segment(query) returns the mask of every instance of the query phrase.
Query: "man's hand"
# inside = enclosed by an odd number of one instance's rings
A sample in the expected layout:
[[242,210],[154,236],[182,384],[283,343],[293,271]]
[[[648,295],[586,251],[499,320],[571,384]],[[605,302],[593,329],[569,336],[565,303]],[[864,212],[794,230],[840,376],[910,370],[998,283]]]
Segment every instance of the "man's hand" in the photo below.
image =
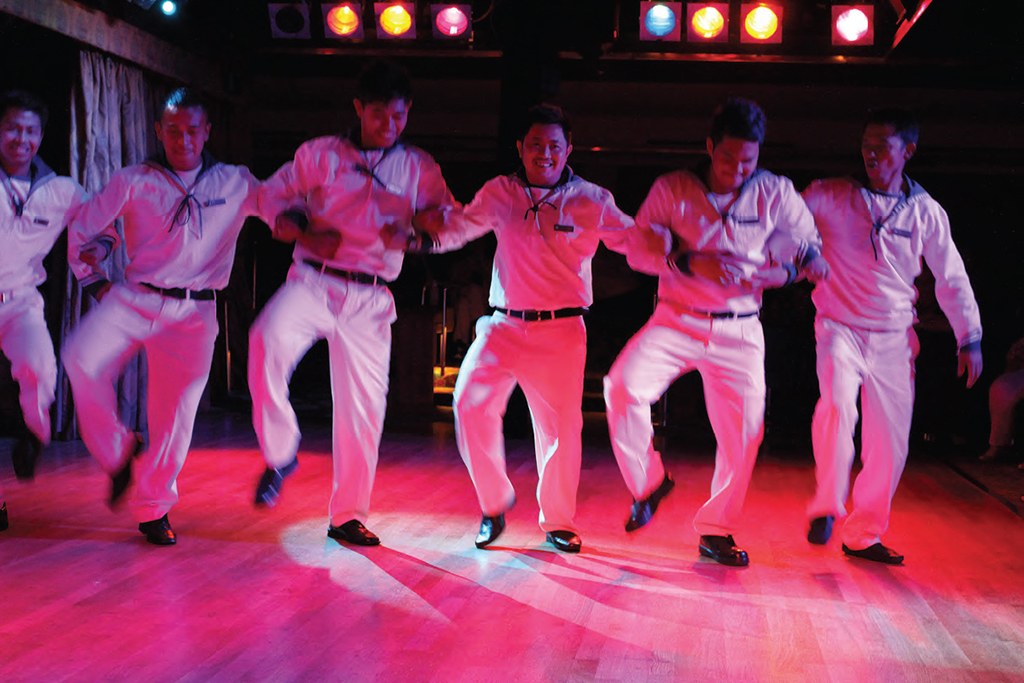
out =
[[419,211],[412,217],[412,225],[416,231],[426,233],[432,236],[441,232],[444,228],[445,210],[439,207]]
[[760,269],[748,280],[744,282],[746,288],[753,290],[760,289],[764,289],[781,288],[791,281],[791,271],[784,266],[772,266]]
[[811,282],[817,284],[828,278],[830,270],[828,264],[822,256],[817,255],[801,269],[802,274]]
[[411,232],[404,229],[393,223],[388,223],[380,231],[380,237],[386,249],[404,251],[409,244]]
[[967,388],[972,387],[980,376],[983,369],[983,361],[980,341],[969,343],[958,351],[958,377],[964,376],[965,372],[967,377]]
[[688,262],[689,271],[694,275],[717,283],[723,286],[736,286],[741,285],[750,286],[751,280],[743,271],[744,262],[727,252],[722,251],[712,252],[704,251],[700,252],[690,252]]
[[92,267],[96,267],[108,256],[108,251],[105,245],[93,242],[84,245],[79,251],[79,260],[84,264]]
[[297,242],[306,248],[321,260],[329,260],[334,257],[342,241],[341,233],[335,229],[324,226],[313,229],[312,225],[308,231],[298,233]]
[[278,240],[284,242],[289,243],[297,241],[304,232],[302,228],[296,220],[294,215],[290,212],[283,212],[276,217],[273,229],[273,237]]
[[106,282],[102,287],[95,292],[94,297],[97,302],[101,301],[106,294],[112,289],[113,284],[110,282]]

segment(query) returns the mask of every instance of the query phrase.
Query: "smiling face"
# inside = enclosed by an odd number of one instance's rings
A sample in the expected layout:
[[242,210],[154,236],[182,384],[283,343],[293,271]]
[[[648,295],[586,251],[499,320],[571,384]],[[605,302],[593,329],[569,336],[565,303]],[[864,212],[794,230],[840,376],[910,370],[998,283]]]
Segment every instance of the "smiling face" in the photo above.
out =
[[902,184],[902,176],[905,165],[916,149],[915,143],[905,144],[900,136],[896,134],[894,125],[873,123],[866,126],[862,138],[861,150],[865,165],[865,170],[872,189],[895,193]]
[[385,102],[369,102],[365,104],[358,99],[354,100],[355,109],[360,120],[361,138],[362,146],[367,149],[387,149],[394,145],[398,140],[406,126],[411,103],[404,99],[398,98]]
[[0,120],[0,163],[7,175],[27,175],[30,171],[30,165],[39,148],[43,135],[41,120],[37,112],[9,107]]
[[716,146],[709,137],[707,141],[707,149],[711,159],[708,181],[709,188],[716,193],[723,194],[735,191],[756,171],[759,154],[759,143],[725,135]]
[[175,171],[192,171],[202,164],[202,153],[209,136],[210,124],[202,107],[194,106],[185,108],[166,108],[156,126],[157,137],[163,145],[168,162]]
[[563,173],[568,157],[572,150],[572,146],[565,136],[562,126],[558,124],[542,124],[538,123],[531,126],[523,140],[516,144],[525,169],[527,179],[531,185],[550,187],[556,184]]

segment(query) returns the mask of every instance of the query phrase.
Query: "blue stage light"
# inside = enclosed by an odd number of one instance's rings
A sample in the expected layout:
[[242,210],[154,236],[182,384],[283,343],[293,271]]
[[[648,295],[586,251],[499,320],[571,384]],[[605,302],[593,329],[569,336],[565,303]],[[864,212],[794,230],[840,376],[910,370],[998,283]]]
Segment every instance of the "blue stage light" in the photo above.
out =
[[676,26],[677,22],[675,14],[670,8],[663,4],[656,4],[647,12],[644,20],[645,26],[652,35],[659,37],[663,37],[671,33]]

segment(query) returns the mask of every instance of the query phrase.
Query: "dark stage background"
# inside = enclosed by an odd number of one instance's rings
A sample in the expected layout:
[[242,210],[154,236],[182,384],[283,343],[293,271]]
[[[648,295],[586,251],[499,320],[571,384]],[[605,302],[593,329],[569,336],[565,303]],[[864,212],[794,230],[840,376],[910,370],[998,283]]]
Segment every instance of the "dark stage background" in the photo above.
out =
[[[1002,369],[1005,350],[1023,332],[1021,258],[1024,248],[1019,205],[1024,192],[1020,161],[1024,146],[1019,45],[1012,27],[987,37],[960,34],[956,22],[936,20],[887,60],[840,63],[817,60],[730,61],[618,59],[589,34],[575,47],[527,26],[497,37],[495,49],[470,56],[395,50],[389,56],[411,71],[416,92],[406,138],[436,156],[457,199],[467,203],[485,179],[516,168],[510,131],[516,112],[542,97],[563,105],[573,117],[575,149],[569,163],[578,174],[612,189],[622,209],[635,213],[656,175],[700,160],[711,111],[725,96],[740,95],[758,100],[770,118],[760,164],[792,178],[799,189],[816,177],[845,174],[860,169],[859,138],[862,117],[869,107],[891,104],[912,107],[924,122],[919,152],[907,169],[948,210],[956,242],[966,262],[982,312],[986,369],[980,383],[968,392],[956,377],[955,341],[933,298],[927,273],[920,282],[918,388],[914,443],[977,448],[987,439],[987,387]],[[206,30],[160,27],[113,2],[85,3],[147,28],[166,40],[216,59],[224,70],[224,88],[215,94],[229,111],[230,130],[214,130],[210,147],[228,162],[248,164],[258,177],[268,177],[307,138],[341,131],[356,122],[351,102],[356,72],[373,50],[276,45],[266,42],[266,13],[262,3],[234,3],[236,25],[217,39]],[[439,311],[429,295],[434,282],[453,293],[479,276],[493,243],[486,240],[462,253],[430,257],[410,256],[393,290],[401,308],[395,332],[389,423],[392,429],[410,428],[451,414],[435,408],[431,382]],[[817,396],[810,289],[804,284],[766,294],[763,316],[768,352],[766,371],[770,392],[766,445],[809,441],[810,416]],[[21,87],[38,91],[53,110],[41,154],[58,172],[68,173],[69,96],[82,44],[63,35],[0,12],[0,88]],[[242,236],[227,305],[207,404],[245,410],[246,329],[284,277],[290,258],[288,247],[270,241],[266,227],[253,220]],[[596,301],[589,319],[587,410],[601,411],[600,380],[629,336],[643,324],[653,308],[654,280],[630,272],[622,258],[602,249],[594,263]],[[706,444],[711,436],[696,375],[676,382],[659,417],[667,430]],[[291,392],[303,419],[330,419],[325,349],[316,346],[297,369]],[[66,247],[61,242],[50,258],[51,278],[45,287],[50,320],[58,321]],[[7,374],[2,394],[5,420],[16,405],[16,389]],[[525,430],[523,407],[514,403],[509,412],[509,432]],[[188,6],[221,19],[210,3],[194,0]]]

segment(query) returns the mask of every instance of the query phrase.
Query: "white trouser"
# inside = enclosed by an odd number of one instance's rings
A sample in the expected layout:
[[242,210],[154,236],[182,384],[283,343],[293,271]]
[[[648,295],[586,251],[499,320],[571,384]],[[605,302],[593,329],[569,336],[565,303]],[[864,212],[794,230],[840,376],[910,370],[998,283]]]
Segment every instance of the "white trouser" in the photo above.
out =
[[710,497],[694,518],[694,527],[700,535],[729,535],[736,529],[763,434],[765,393],[763,332],[757,316],[737,319],[704,319],[673,311],[669,306],[659,304],[650,320],[625,346],[603,382],[612,447],[630,493],[637,499],[647,497],[661,482],[665,474],[660,455],[652,446],[651,406],[679,376],[694,369],[700,372],[703,382],[707,412],[717,440],[716,461]]
[[253,401],[253,422],[267,466],[281,469],[296,457],[301,434],[289,398],[288,384],[297,363],[317,340],[325,338],[328,342],[333,405],[333,490],[329,505],[330,524],[339,525],[351,520],[367,521],[386,408],[392,325],[396,318],[394,299],[385,286],[356,283],[318,272],[302,263],[291,267],[287,281],[266,305],[250,331],[249,386]]
[[44,444],[49,444],[51,435],[50,408],[54,400],[57,372],[55,356],[52,341],[45,321],[43,298],[35,287],[25,287],[14,291],[0,293],[0,343],[0,349],[10,362],[12,375],[19,385],[19,400],[26,426]]
[[508,510],[515,500],[515,492],[507,474],[503,430],[503,418],[509,398],[517,383],[521,386],[528,403],[534,430],[535,451],[539,479],[537,494],[540,509],[539,524],[544,531],[577,531],[574,521],[581,463],[582,395],[586,349],[586,328],[581,316],[534,322],[527,322],[498,313],[478,319],[475,338],[461,366],[453,397],[457,442],[475,487],[483,514],[493,517]]
[[113,286],[95,309],[85,316],[65,345],[61,355],[72,386],[80,434],[90,452],[108,473],[113,474],[123,467],[135,443],[135,435],[119,419],[115,386],[125,364],[143,348],[146,352],[148,375],[146,398],[150,445],[134,467],[136,490],[129,507],[138,523],[162,518],[178,500],[176,480],[189,450],[196,413],[209,375],[218,326],[215,301],[178,300],[132,284]]
[[818,318],[815,323],[817,364],[820,396],[812,422],[812,437],[816,468],[817,491],[807,510],[810,519],[827,515],[846,516],[846,503],[850,489],[851,469],[855,454],[854,433],[858,418],[857,399],[859,393],[863,418],[861,429],[861,459],[863,467],[852,489],[852,511],[845,521],[842,532],[843,542],[852,549],[862,549],[879,542],[888,527],[892,497],[896,490],[907,458],[914,399],[914,361],[919,347],[914,330],[872,331],[847,326],[829,319]]
[[1013,443],[1014,410],[1017,404],[1024,400],[1024,369],[1005,373],[996,378],[990,388],[989,397],[989,404],[991,420],[991,428],[989,444],[995,446],[1005,446]]

